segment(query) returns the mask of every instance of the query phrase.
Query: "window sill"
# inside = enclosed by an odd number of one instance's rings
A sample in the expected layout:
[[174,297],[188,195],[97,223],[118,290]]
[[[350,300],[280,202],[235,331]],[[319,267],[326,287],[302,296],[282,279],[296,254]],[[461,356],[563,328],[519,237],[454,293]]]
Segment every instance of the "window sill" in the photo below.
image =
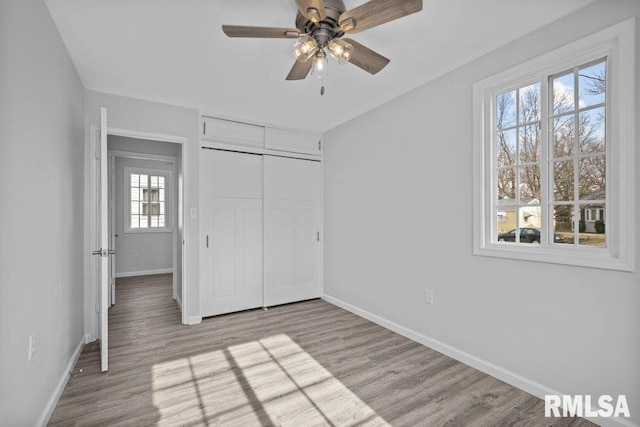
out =
[[633,272],[634,268],[632,264],[612,255],[610,251],[605,248],[572,247],[562,247],[561,245],[547,246],[536,244],[493,243],[480,247],[474,248],[473,255],[511,259],[523,261],[529,261],[574,266],[621,271]]

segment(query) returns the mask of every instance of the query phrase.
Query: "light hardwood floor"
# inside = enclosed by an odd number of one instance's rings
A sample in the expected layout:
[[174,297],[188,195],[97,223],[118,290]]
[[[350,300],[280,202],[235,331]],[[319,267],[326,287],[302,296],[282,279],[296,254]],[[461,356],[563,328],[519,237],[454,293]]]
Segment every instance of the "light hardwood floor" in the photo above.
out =
[[171,297],[171,274],[121,279],[117,283],[117,303],[109,312],[109,372],[100,373],[99,346],[91,343],[85,347],[50,421],[50,425],[276,425],[299,426],[315,425],[510,426],[584,426],[593,424],[578,418],[544,419],[544,403],[539,399],[439,353],[323,301],[316,300],[204,319],[201,325],[186,326],[180,325],[180,312]]

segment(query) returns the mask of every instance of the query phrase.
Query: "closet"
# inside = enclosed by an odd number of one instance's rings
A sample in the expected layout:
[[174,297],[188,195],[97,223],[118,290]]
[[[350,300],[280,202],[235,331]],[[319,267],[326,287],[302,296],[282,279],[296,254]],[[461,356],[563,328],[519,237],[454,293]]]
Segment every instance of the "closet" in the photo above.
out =
[[200,309],[203,317],[321,297],[321,182],[321,139],[319,135],[288,130],[267,128],[260,132],[259,126],[239,123],[205,117],[203,128],[201,162],[201,222],[202,244],[200,268]]

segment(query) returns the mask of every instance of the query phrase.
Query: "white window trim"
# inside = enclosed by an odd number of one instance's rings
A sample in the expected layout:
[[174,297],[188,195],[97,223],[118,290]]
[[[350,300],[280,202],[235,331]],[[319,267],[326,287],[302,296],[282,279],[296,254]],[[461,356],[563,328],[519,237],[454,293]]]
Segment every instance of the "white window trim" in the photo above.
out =
[[[153,169],[128,166],[124,168],[124,190],[123,194],[124,200],[124,233],[169,233],[173,231],[173,186],[172,171],[168,169]],[[131,193],[130,182],[132,173],[146,174],[148,175],[165,176],[166,185],[165,187],[166,193],[165,197],[166,201],[166,211],[165,227],[131,228]]]
[[[505,71],[475,83],[473,89],[474,170],[473,209],[474,214],[473,251],[476,255],[627,271],[634,271],[636,222],[634,186],[635,104],[635,19],[632,18]],[[608,124],[607,128],[607,248],[598,248],[569,245],[522,245],[498,243],[495,236],[496,219],[492,209],[495,192],[493,185],[493,160],[494,148],[491,134],[494,115],[492,98],[500,92],[546,79],[550,75],[605,56],[608,57],[609,86],[607,90],[609,99],[607,115]],[[546,174],[546,159],[541,159],[542,173]],[[542,121],[542,133],[547,133],[547,120]],[[548,94],[542,92],[542,103],[546,102]]]

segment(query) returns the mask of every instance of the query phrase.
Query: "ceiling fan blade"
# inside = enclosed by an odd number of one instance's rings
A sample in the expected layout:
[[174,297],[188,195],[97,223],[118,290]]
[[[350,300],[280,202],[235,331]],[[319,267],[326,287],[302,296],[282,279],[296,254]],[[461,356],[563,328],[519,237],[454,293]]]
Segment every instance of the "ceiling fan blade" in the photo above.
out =
[[222,28],[223,32],[229,37],[238,37],[261,38],[299,38],[300,32],[297,28],[292,28],[260,27],[250,26],[223,25]]
[[349,62],[366,71],[371,74],[375,74],[384,68],[390,61],[389,59],[381,55],[351,39],[342,39],[353,46],[353,52]]
[[324,2],[323,0],[296,0],[299,9],[303,16],[304,16],[313,22],[318,22],[326,18],[326,14]]
[[339,23],[343,30],[350,34],[357,33],[382,24],[411,14],[422,10],[422,0],[372,0],[351,10],[344,12],[339,19]]
[[291,70],[287,76],[285,80],[302,80],[306,78],[311,69],[313,64],[313,60],[307,60],[306,62],[302,63],[298,61],[295,62]]

